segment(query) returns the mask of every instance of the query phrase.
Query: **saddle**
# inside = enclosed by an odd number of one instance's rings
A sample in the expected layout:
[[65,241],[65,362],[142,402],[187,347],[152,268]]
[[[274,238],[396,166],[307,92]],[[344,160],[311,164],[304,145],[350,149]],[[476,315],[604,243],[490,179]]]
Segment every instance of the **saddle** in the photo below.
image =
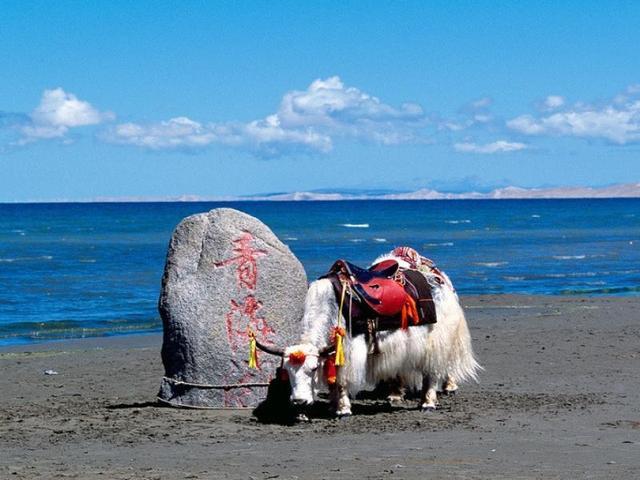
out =
[[343,304],[343,316],[351,321],[349,327],[353,334],[370,333],[374,330],[391,330],[399,328],[406,328],[410,325],[420,325],[436,323],[437,319],[430,286],[424,276],[417,270],[401,269],[397,261],[389,259],[365,269],[344,260],[337,260],[324,277],[332,281],[337,300],[340,304],[343,286],[347,284],[349,296]]

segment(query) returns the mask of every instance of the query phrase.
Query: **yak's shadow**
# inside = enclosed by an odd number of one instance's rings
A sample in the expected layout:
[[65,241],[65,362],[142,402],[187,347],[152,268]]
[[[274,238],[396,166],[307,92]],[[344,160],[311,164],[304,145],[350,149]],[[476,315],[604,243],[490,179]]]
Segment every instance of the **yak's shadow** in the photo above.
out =
[[[283,380],[279,368],[274,379],[270,381],[266,399],[253,410],[253,414],[259,423],[269,424],[292,425],[296,423],[299,414],[303,413],[312,420],[331,420],[336,418],[326,394],[319,394],[319,400],[301,410],[294,407],[289,400],[291,393],[290,383],[287,379]],[[397,410],[406,409],[406,407],[391,404],[385,400],[389,392],[385,385],[381,385],[373,391],[359,393],[352,405],[352,415],[366,416],[392,412]]]
[[294,409],[289,400],[291,389],[289,381],[285,377],[281,367],[276,370],[276,375],[270,382],[268,387],[267,396],[252,412],[256,419],[261,423],[270,424],[293,425],[299,412]]

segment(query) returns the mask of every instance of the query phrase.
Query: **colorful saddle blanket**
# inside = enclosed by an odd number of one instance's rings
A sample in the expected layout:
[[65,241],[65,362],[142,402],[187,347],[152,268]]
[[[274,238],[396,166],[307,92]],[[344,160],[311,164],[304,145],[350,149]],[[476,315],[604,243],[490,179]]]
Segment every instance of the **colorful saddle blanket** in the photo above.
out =
[[[430,286],[423,274],[414,269],[401,269],[397,261],[391,259],[382,261],[368,269],[364,269],[344,260],[337,260],[324,278],[331,279],[338,303],[343,303],[342,312],[345,319],[350,320],[349,328],[354,335],[372,330],[372,320],[376,330],[391,330],[410,326],[437,323],[436,312]],[[346,289],[343,301],[343,289]]]

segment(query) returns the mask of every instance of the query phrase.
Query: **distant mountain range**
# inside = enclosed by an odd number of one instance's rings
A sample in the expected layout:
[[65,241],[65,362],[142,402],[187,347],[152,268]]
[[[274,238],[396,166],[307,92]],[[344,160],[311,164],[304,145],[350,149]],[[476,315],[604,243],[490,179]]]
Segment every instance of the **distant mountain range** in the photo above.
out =
[[333,191],[326,189],[307,192],[273,193],[260,195],[238,196],[209,196],[187,195],[171,197],[138,196],[120,197],[99,197],[81,200],[58,199],[52,202],[160,202],[247,201],[333,201],[356,200],[447,200],[470,199],[545,199],[616,198],[640,198],[640,183],[614,185],[603,187],[562,187],[540,188],[524,188],[512,186],[495,189],[489,192],[475,192],[453,193],[441,192],[431,189],[422,189],[410,192],[375,190],[370,191],[337,189]]
[[[640,198],[640,182],[631,184],[621,184],[598,188],[590,187],[521,188],[512,186],[496,189],[486,193],[478,192],[451,193],[441,192],[431,189],[422,189],[411,192],[353,192],[343,191],[339,192],[323,191],[279,193],[241,197],[227,197],[226,200],[243,201],[330,201],[353,200],[437,200],[460,199],[551,199],[574,198]],[[185,201],[191,200],[189,196]]]

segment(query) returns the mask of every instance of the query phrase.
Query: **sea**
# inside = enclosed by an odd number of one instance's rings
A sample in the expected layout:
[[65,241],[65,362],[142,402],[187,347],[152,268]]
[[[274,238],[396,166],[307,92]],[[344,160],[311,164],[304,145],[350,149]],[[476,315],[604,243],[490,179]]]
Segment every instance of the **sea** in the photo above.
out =
[[640,199],[585,199],[577,200],[462,200],[424,201],[252,202],[100,203],[0,204],[0,346],[75,338],[145,333],[162,330],[157,305],[168,243],[175,226],[186,216],[220,207],[236,208],[263,220],[303,263],[310,281],[322,275],[339,257],[363,266],[397,246],[412,246],[448,273],[460,295],[478,294],[593,295],[640,295]]

